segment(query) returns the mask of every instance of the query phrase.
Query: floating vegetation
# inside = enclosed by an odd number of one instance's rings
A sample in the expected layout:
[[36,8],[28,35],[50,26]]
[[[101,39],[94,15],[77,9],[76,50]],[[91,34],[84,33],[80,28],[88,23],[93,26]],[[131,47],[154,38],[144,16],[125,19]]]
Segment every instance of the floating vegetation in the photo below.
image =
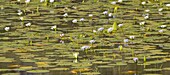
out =
[[169,41],[170,27],[169,23],[170,21],[169,17],[170,11],[169,13],[170,1],[168,0],[0,0],[0,42],[0,75],[36,75],[40,74],[47,75],[125,75],[170,75],[169,68],[170,56],[170,45]]

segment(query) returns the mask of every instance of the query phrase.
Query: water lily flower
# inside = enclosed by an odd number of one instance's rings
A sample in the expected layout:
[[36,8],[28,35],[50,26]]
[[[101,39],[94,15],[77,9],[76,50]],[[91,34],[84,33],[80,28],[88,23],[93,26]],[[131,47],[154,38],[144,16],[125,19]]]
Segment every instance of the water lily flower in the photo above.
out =
[[159,29],[159,33],[163,33],[165,31],[161,29],[160,31]]
[[40,0],[40,2],[44,2],[46,0]]
[[134,39],[136,37],[134,36],[129,36],[130,39]]
[[77,19],[75,19],[71,21],[73,22],[71,23],[77,23]]
[[97,31],[99,31],[100,32],[104,30],[104,27],[100,27]]
[[114,1],[110,3],[113,5],[115,5],[117,3]]
[[68,14],[66,13],[62,16],[67,17],[68,17]]
[[86,19],[82,18],[80,20],[81,22],[85,20]]
[[123,0],[118,0],[119,3],[123,2]]
[[94,30],[93,29],[93,33],[96,33],[98,31]]
[[89,42],[92,44],[96,42],[95,40],[90,40]]
[[144,1],[140,3],[143,5],[145,5],[147,3]]
[[29,3],[31,1],[29,0],[25,0],[25,3]]
[[56,0],[50,0],[50,3],[52,3]]
[[104,11],[103,13],[104,15],[108,14],[108,11]]
[[150,12],[150,10],[148,9],[146,10],[144,11],[146,12]]
[[124,24],[119,24],[118,27],[122,27],[123,25]]
[[24,17],[19,17],[22,22],[24,19]]
[[62,40],[60,40],[60,43],[64,44],[64,41]]
[[159,8],[158,10],[160,13],[163,9],[164,8]]
[[138,58],[136,57],[134,57],[133,60],[136,64],[138,62]]
[[149,17],[150,16],[145,16],[144,19],[148,19]]
[[19,15],[20,15],[24,14],[21,12],[16,13]]
[[166,4],[167,7],[170,7],[170,4]]
[[83,46],[82,45],[81,50],[86,50],[91,48],[91,46]]
[[140,25],[144,25],[146,23],[144,21],[139,23]]
[[51,27],[52,30],[57,28],[57,26],[55,25]]
[[20,0],[16,0],[19,2],[20,2]]
[[112,13],[109,13],[108,16],[111,17],[112,17]]
[[77,59],[79,54],[79,52],[75,52],[74,54],[73,52],[73,56]]
[[113,27],[109,27],[111,28],[108,28],[107,32],[110,33],[113,31]]
[[24,25],[27,26],[27,27],[32,25],[31,24],[30,22]]
[[90,14],[87,16],[92,17],[93,17],[93,14]]
[[162,25],[159,27],[163,28],[166,28],[166,25]]
[[65,34],[60,34],[60,37],[63,37],[64,35]]
[[5,31],[9,31],[10,29],[10,27],[5,27],[4,29]]
[[129,40],[130,39],[124,39],[124,43],[127,43]]

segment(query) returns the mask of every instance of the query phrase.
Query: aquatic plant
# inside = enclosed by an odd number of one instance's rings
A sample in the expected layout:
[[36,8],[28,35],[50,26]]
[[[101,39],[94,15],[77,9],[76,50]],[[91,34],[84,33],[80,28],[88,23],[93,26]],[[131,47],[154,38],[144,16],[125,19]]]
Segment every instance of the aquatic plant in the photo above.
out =
[[5,27],[4,29],[5,31],[9,31],[10,29],[10,27]]
[[117,3],[114,1],[110,3],[113,5],[115,5]]
[[129,38],[133,40],[135,37],[136,36],[129,36]]
[[123,50],[123,46],[121,45],[117,47],[120,49],[118,50],[122,51]]
[[24,17],[20,17],[18,18],[22,21],[24,21]]
[[103,14],[106,15],[108,14],[108,11],[104,11]]
[[93,44],[97,41],[95,40],[90,40],[89,42],[92,44]]
[[167,7],[170,7],[170,4],[166,4]]
[[129,42],[129,39],[124,39],[124,43],[125,43]]
[[31,0],[25,0],[26,5],[27,7],[28,3],[30,3]]
[[111,33],[113,31],[113,27],[111,27],[107,29],[107,33]]
[[112,28],[113,26],[113,30],[116,31],[117,31],[117,22],[114,22]]
[[124,1],[122,0],[118,0],[119,3],[122,3]]
[[19,15],[19,16],[23,14],[24,13],[20,10],[19,9],[17,14]]
[[138,62],[138,58],[136,57],[134,57],[133,60],[137,65]]
[[162,25],[159,27],[164,28],[168,27],[166,26],[168,25]]
[[51,29],[56,31],[57,30],[57,26],[55,25],[51,27]]
[[73,23],[77,23],[78,22],[77,19],[73,19],[72,22]]
[[68,17],[68,13],[66,13],[62,15],[65,17]]
[[159,8],[158,10],[160,13],[163,9],[164,8]]
[[104,29],[104,27],[101,27],[97,29],[98,32],[102,32]]
[[75,58],[76,60],[78,58],[79,52],[74,52],[73,55]]
[[44,0],[40,0],[41,3],[46,1]]
[[27,27],[31,26],[31,25],[30,21],[29,23],[26,23],[25,26]]

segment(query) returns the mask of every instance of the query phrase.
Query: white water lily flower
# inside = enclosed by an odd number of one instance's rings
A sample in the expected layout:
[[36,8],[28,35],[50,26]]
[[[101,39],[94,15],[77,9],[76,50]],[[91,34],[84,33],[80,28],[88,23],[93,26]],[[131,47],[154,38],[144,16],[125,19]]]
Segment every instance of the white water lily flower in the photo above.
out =
[[111,17],[112,15],[112,13],[109,13],[108,16]]
[[167,7],[170,7],[170,4],[166,4]]
[[55,25],[51,27],[52,30],[57,28],[57,26]]
[[24,25],[27,26],[27,27],[32,25],[31,24],[30,22]]
[[159,33],[163,33],[165,31],[161,29],[160,31],[159,29]]
[[134,57],[133,60],[136,64],[138,62],[138,58],[136,57]]
[[46,0],[40,0],[40,2],[44,2]]
[[64,44],[64,41],[62,40],[60,40],[60,43]]
[[136,37],[134,36],[129,36],[130,39],[134,39]]
[[108,28],[107,32],[110,33],[113,31],[113,27],[109,27],[111,28]]
[[127,43],[129,40],[130,39],[124,39],[124,43]]
[[150,10],[148,9],[146,10],[144,11],[146,12],[150,12]]
[[123,25],[124,24],[119,24],[118,27],[122,27]]
[[66,13],[62,16],[67,17],[68,17],[68,14]]
[[93,14],[90,14],[87,16],[92,17],[93,17]]
[[113,5],[115,5],[117,3],[114,1],[110,3]]
[[24,14],[21,12],[16,13],[19,15],[20,15]]
[[71,23],[77,23],[77,19],[75,19],[71,21],[73,22]]
[[89,42],[92,44],[96,42],[95,40],[90,40]]
[[159,8],[158,10],[160,13],[163,9],[164,8]]
[[29,0],[25,0],[25,3],[29,3],[31,1]]
[[60,37],[63,37],[64,35],[65,34],[60,34]]
[[19,2],[20,2],[20,0],[16,0]]
[[86,19],[82,18],[81,17],[80,21],[84,21]]
[[25,17],[19,17],[21,21],[22,20],[23,22],[24,18]]
[[98,31],[94,30],[93,29],[93,33],[96,33]]
[[4,29],[5,31],[9,31],[10,29],[10,27],[5,27]]
[[48,2],[52,3],[56,0],[51,0]]
[[104,11],[103,13],[104,15],[108,14],[108,11]]
[[123,0],[118,0],[119,3],[123,2]]
[[104,27],[100,27],[97,31],[99,31],[100,32],[104,30]]
[[144,1],[140,3],[143,5],[145,5],[147,3]]
[[85,50],[90,49],[91,46],[83,46],[82,45],[81,50]]
[[73,56],[77,59],[79,54],[79,52],[75,52],[74,54],[73,52]]
[[139,23],[140,25],[144,25],[146,23],[144,21]]
[[145,16],[144,19],[148,19],[149,17],[150,16]]
[[162,25],[159,27],[163,28],[166,28],[166,25]]

